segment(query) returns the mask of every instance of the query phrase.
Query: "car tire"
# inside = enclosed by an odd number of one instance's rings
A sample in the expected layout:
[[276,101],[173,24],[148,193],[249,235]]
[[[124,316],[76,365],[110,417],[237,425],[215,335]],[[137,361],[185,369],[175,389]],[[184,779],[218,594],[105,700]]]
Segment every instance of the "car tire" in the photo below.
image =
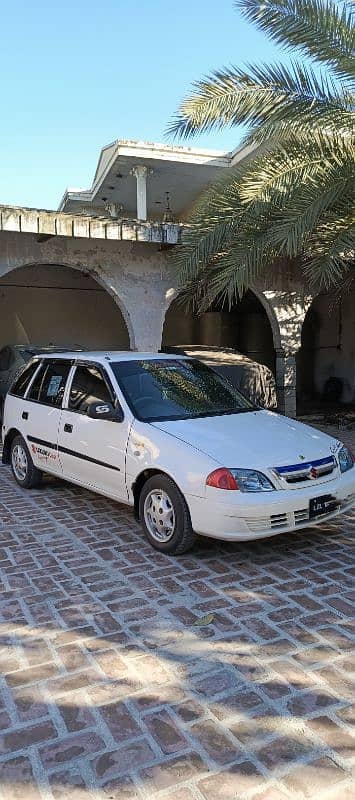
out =
[[184,497],[174,482],[168,477],[162,474],[157,474],[148,479],[142,489],[139,500],[139,517],[144,531],[151,545],[161,552],[173,555],[179,555],[188,551],[193,545],[195,536],[191,523],[190,514]]
[[17,435],[13,440],[11,444],[10,459],[12,472],[15,479],[19,486],[28,489],[34,488],[40,484],[42,477],[42,472],[34,466],[31,456],[25,441],[21,435]]

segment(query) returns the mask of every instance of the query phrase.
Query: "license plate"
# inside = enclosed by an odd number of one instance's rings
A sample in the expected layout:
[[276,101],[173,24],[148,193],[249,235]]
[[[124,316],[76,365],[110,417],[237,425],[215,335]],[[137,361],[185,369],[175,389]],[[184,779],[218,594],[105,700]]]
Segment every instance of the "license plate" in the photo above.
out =
[[311,499],[310,502],[309,514],[310,518],[314,518],[323,514],[330,513],[335,510],[339,504],[335,498],[331,495],[324,495],[319,497]]

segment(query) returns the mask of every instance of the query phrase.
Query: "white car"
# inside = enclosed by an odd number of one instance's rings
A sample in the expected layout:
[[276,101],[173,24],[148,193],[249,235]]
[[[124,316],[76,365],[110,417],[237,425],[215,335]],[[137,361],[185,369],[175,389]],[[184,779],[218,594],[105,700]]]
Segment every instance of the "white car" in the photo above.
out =
[[74,353],[34,357],[16,380],[6,397],[3,426],[3,461],[11,464],[15,479],[21,487],[30,488],[36,485],[44,472],[57,476],[134,507],[150,543],[161,552],[180,554],[191,548],[195,533],[227,541],[253,540],[300,529],[331,519],[355,505],[355,470],[353,455],[341,442],[295,421],[258,408],[245,398],[225,379],[200,362],[187,357],[147,353],[118,352]]

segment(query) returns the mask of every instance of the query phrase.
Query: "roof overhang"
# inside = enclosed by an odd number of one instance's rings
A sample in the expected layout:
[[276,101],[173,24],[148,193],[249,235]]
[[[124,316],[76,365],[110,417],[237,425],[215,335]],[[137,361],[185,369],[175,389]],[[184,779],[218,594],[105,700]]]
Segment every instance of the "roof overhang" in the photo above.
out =
[[127,140],[118,140],[102,149],[91,189],[85,190],[66,190],[58,210],[69,212],[77,210],[83,211],[85,205],[96,211],[103,209],[108,205],[113,205],[120,209],[120,215],[127,217],[136,217],[137,199],[136,180],[132,171],[137,166],[146,166],[148,171],[147,186],[147,211],[148,219],[161,219],[165,209],[165,193],[169,192],[172,211],[176,219],[183,219],[201,192],[219,176],[222,170],[244,157],[244,149],[230,153],[200,149]]

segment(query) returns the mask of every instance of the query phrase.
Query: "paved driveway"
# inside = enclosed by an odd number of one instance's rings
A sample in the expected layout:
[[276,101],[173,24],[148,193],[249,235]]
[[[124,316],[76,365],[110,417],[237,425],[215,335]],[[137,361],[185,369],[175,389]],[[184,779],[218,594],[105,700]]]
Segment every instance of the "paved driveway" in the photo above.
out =
[[[8,468],[0,467],[0,665],[0,797],[4,800],[63,800],[154,798],[161,800],[275,800],[311,798],[315,800],[350,800],[352,696],[351,673],[352,556],[351,541],[355,526],[355,513],[322,528],[258,543],[225,545],[201,539],[191,554],[175,559],[157,554],[145,542],[129,510],[64,483],[47,480],[41,490],[24,492],[14,485]],[[209,613],[214,615],[209,625],[194,624]]]

